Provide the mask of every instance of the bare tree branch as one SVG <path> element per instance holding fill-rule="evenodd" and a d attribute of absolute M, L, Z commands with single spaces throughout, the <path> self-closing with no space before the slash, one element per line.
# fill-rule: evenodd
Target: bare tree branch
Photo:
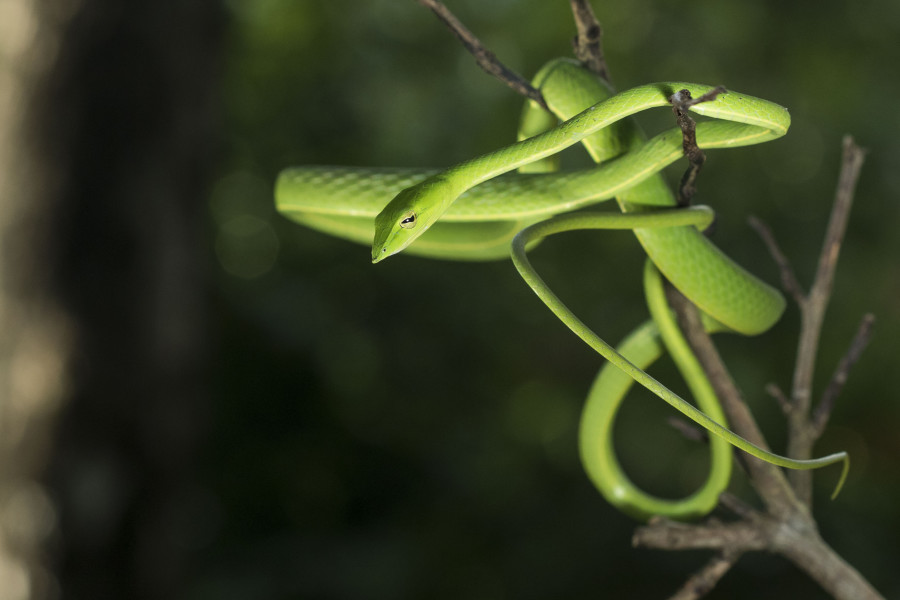
<path fill-rule="evenodd" d="M 671 596 L 669 600 L 695 600 L 704 596 L 712 590 L 718 582 L 731 568 L 739 559 L 742 553 L 725 549 L 716 555 L 699 571 L 690 578 L 677 593 Z"/>
<path fill-rule="evenodd" d="M 745 551 L 765 550 L 783 555 L 805 572 L 835 598 L 845 600 L 861 598 L 873 600 L 882 598 L 860 574 L 820 538 L 809 508 L 809 500 L 797 496 L 781 470 L 748 457 L 745 461 L 754 487 L 766 504 L 766 512 L 759 512 L 726 492 L 719 502 L 740 517 L 738 521 L 724 524 L 712 518 L 698 525 L 688 525 L 657 518 L 637 530 L 633 538 L 633 545 L 669 550 L 706 548 L 727 551 L 736 557 Z M 694 307 L 674 289 L 667 289 L 667 296 L 689 343 L 700 361 L 723 405 L 733 430 L 761 447 L 766 447 L 753 420 L 705 332 Z M 808 298 L 803 296 L 790 268 L 767 228 L 759 222 L 757 226 L 776 256 L 783 273 L 789 273 L 787 286 L 798 292 L 802 311 L 817 310 L 823 312 L 830 291 L 837 255 L 847 218 L 853 187 L 861 159 L 845 138 L 845 160 L 829 233 L 823 252 L 829 258 L 819 262 L 826 265 Z M 824 427 L 828 415 L 852 365 L 856 362 L 869 339 L 873 318 L 867 314 L 840 364 L 812 419 L 793 394 L 790 401 L 780 389 L 772 383 L 767 389 L 778 400 L 790 420 L 795 419 L 797 411 L 804 410 L 802 435 L 811 453 L 812 443 Z M 694 580 L 715 583 L 716 563 L 725 572 L 730 568 L 713 560 L 692 577 L 675 598 L 699 598 L 705 588 L 689 586 Z M 808 344 L 818 344 L 818 336 L 804 330 L 800 336 Z"/>
<path fill-rule="evenodd" d="M 717 523 L 685 524 L 661 518 L 655 518 L 649 522 L 647 526 L 639 527 L 632 536 L 632 546 L 668 550 L 725 549 L 738 550 L 764 550 L 769 546 L 764 530 L 753 523 L 742 521 L 727 524 Z"/>
<path fill-rule="evenodd" d="M 699 147 L 696 138 L 696 122 L 688 115 L 688 109 L 697 104 L 714 100 L 716 96 L 727 91 L 724 87 L 719 86 L 698 98 L 693 99 L 689 90 L 683 89 L 672 95 L 669 100 L 673 107 L 673 112 L 683 135 L 683 151 L 689 162 L 689 166 L 682 178 L 677 194 L 677 204 L 682 207 L 689 206 L 696 191 L 696 178 L 706 159 L 705 155 Z"/>
<path fill-rule="evenodd" d="M 839 363 L 833 376 L 811 418 L 811 424 L 816 438 L 820 437 L 824 431 L 826 425 L 832 411 L 837 397 L 844 387 L 850 370 L 857 361 L 870 340 L 875 317 L 871 314 L 865 314 L 847 352 Z"/>
<path fill-rule="evenodd" d="M 720 495 L 720 504 L 736 515 L 747 521 L 755 521 L 760 517 L 760 513 L 751 506 L 730 492 L 725 492 Z"/>
<path fill-rule="evenodd" d="M 751 218 L 750 223 L 762 238 L 779 268 L 783 286 L 799 306 L 801 313 L 801 327 L 791 393 L 789 404 L 785 404 L 784 394 L 780 392 L 776 396 L 788 418 L 789 429 L 788 454 L 801 460 L 811 457 L 813 444 L 820 435 L 849 369 L 865 345 L 871 323 L 861 328 L 863 337 L 858 346 L 855 341 L 847 358 L 838 369 L 815 415 L 810 419 L 812 384 L 816 356 L 824 317 L 831 294 L 838 257 L 853 200 L 854 192 L 865 154 L 849 135 L 843 138 L 843 160 L 831 215 L 813 284 L 808 294 L 804 293 L 787 258 L 779 247 L 770 228 L 758 219 Z M 812 499 L 812 471 L 790 471 L 789 478 L 799 498 L 809 507 Z"/>
<path fill-rule="evenodd" d="M 794 273 L 794 271 L 789 261 L 780 248 L 770 228 L 762 221 L 756 217 L 750 217 L 748 221 L 762 239 L 779 269 L 783 288 L 788 292 L 799 306 L 803 306 L 806 302 L 806 296 Z"/>
<path fill-rule="evenodd" d="M 632 542 L 635 547 L 676 550 L 714 549 L 736 555 L 749 551 L 766 551 L 783 555 L 805 572 L 827 592 L 838 600 L 885 600 L 882 596 L 850 565 L 822 540 L 811 521 L 807 522 L 808 528 L 795 521 L 785 521 L 770 515 L 761 514 L 748 520 L 743 520 L 732 523 L 720 523 L 713 520 L 695 525 L 684 524 L 657 517 L 647 525 L 636 529 Z"/>
<path fill-rule="evenodd" d="M 855 188 L 864 159 L 865 151 L 855 144 L 850 135 L 843 138 L 843 158 L 834 202 L 814 281 L 806 302 L 801 305 L 801 329 L 791 394 L 794 409 L 788 419 L 789 440 L 787 450 L 790 456 L 801 459 L 809 458 L 817 436 L 809 418 L 815 361 L 824 317 L 831 294 L 839 253 L 853 201 Z M 793 471 L 788 476 L 799 498 L 811 507 L 812 495 L 812 475 L 810 471 Z"/>
<path fill-rule="evenodd" d="M 455 17 L 445 5 L 438 0 L 416 0 L 421 4 L 432 10 L 437 16 L 456 36 L 475 59 L 478 65 L 484 70 L 506 84 L 517 93 L 534 101 L 547 110 L 547 106 L 540 91 L 533 87 L 529 82 L 513 71 L 509 69 L 498 60 L 494 53 L 487 49 L 479 39 Z"/>
<path fill-rule="evenodd" d="M 823 589 L 837 600 L 885 600 L 857 570 L 849 564 L 828 545 L 821 538 L 815 530 L 801 532 L 781 524 L 771 530 L 772 542 L 771 550 L 784 556 L 820 585 Z"/>
<path fill-rule="evenodd" d="M 570 0 L 577 31 L 577 35 L 573 40 L 573 48 L 576 58 L 587 68 L 608 82 L 610 81 L 608 69 L 602 48 L 603 31 L 588 0 Z"/>
<path fill-rule="evenodd" d="M 784 415 L 788 415 L 793 410 L 793 406 L 781 388 L 776 383 L 770 383 L 765 388 L 766 392 L 770 394 L 778 403 Z"/>
<path fill-rule="evenodd" d="M 698 427 L 687 421 L 676 416 L 671 416 L 667 418 L 667 422 L 670 426 L 681 434 L 686 439 L 697 442 L 708 442 L 709 437 L 706 430 Z"/>

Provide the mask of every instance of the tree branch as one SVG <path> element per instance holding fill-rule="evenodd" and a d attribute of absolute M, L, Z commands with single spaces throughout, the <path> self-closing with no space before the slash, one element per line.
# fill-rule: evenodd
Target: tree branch
<path fill-rule="evenodd" d="M 712 522 L 697 524 L 686 524 L 661 518 L 654 518 L 647 525 L 637 528 L 632 538 L 632 546 L 668 550 L 725 549 L 745 551 L 752 550 L 765 550 L 769 545 L 764 531 L 755 523 L 744 521 L 729 523 Z"/>
<path fill-rule="evenodd" d="M 807 501 L 797 495 L 781 470 L 748 457 L 746 463 L 754 487 L 767 507 L 762 514 L 726 492 L 720 501 L 740 518 L 736 522 L 722 523 L 712 518 L 699 525 L 686 525 L 657 518 L 635 532 L 633 545 L 670 550 L 706 548 L 719 550 L 735 560 L 745 551 L 765 550 L 786 556 L 837 599 L 877 599 L 881 597 L 861 575 L 820 538 Z M 802 311 L 815 311 L 816 322 L 807 317 L 801 332 L 801 347 L 814 358 L 819 333 L 806 328 L 821 328 L 821 319 L 831 291 L 838 252 L 845 229 L 862 155 L 854 150 L 855 146 L 847 137 L 844 142 L 845 158 L 816 281 L 808 298 L 802 294 L 787 260 L 778 248 L 769 229 L 758 220 L 754 225 L 766 241 L 781 269 L 785 286 L 797 293 Z M 766 447 L 758 428 L 705 331 L 694 306 L 676 290 L 668 286 L 667 297 L 690 344 L 721 401 L 734 431 L 761 447 Z M 772 383 L 767 389 L 778 400 L 789 420 L 794 420 L 798 411 L 804 411 L 802 438 L 808 445 L 807 459 L 814 441 L 820 435 L 849 371 L 870 339 L 873 317 L 867 315 L 862 321 L 850 347 L 838 367 L 813 417 L 809 419 L 809 405 L 798 402 L 794 391 L 790 400 Z M 715 583 L 730 567 L 723 556 L 714 559 L 692 577 L 674 598 L 697 598 L 709 588 L 691 586 L 691 582 Z"/>
<path fill-rule="evenodd" d="M 795 275 L 792 267 L 789 261 L 780 248 L 770 228 L 762 221 L 756 217 L 751 216 L 748 220 L 750 226 L 754 228 L 763 241 L 776 264 L 779 268 L 783 288 L 787 291 L 800 307 L 806 303 L 806 295 Z"/>
<path fill-rule="evenodd" d="M 494 53 L 487 49 L 481 41 L 453 15 L 449 9 L 438 0 L 416 0 L 421 4 L 432 10 L 435 14 L 457 37 L 483 70 L 500 80 L 516 92 L 536 102 L 544 109 L 548 109 L 541 93 L 526 80 L 500 62 Z"/>
<path fill-rule="evenodd" d="M 789 523 L 767 514 L 760 514 L 751 518 L 729 523 L 721 523 L 712 519 L 697 525 L 690 525 L 659 518 L 654 519 L 647 525 L 637 529 L 632 539 L 633 546 L 666 550 L 681 550 L 714 549 L 736 558 L 746 551 L 766 551 L 783 555 L 805 572 L 827 592 L 838 600 L 885 600 L 882 596 L 850 565 L 822 540 L 815 529 L 797 529 Z M 693 577 L 702 577 L 704 572 L 710 568 L 709 564 Z M 684 598 L 698 598 L 696 594 Z"/>
<path fill-rule="evenodd" d="M 607 66 L 602 48 L 603 31 L 588 0 L 569 0 L 576 26 L 577 34 L 573 40 L 573 48 L 576 58 L 587 68 L 609 83 L 610 79 Z"/>
<path fill-rule="evenodd" d="M 689 578 L 680 590 L 668 600 L 695 600 L 704 596 L 713 589 L 718 582 L 731 568 L 740 559 L 741 553 L 725 549 L 716 555 L 699 571 Z"/>
<path fill-rule="evenodd" d="M 697 442 L 708 442 L 709 436 L 706 430 L 693 424 L 693 423 L 676 416 L 671 416 L 667 418 L 667 422 L 670 426 L 681 434 L 686 439 Z"/>
<path fill-rule="evenodd" d="M 850 135 L 843 138 L 843 159 L 833 206 L 813 285 L 805 302 L 801 304 L 801 329 L 791 394 L 793 409 L 788 418 L 788 454 L 800 460 L 811 457 L 813 445 L 818 436 L 809 418 L 815 361 L 824 317 L 831 294 L 839 254 L 853 201 L 855 188 L 864 159 L 865 153 L 853 140 Z M 808 471 L 793 471 L 788 476 L 799 498 L 806 504 L 812 506 L 812 473 Z"/>
<path fill-rule="evenodd" d="M 782 389 L 776 383 L 770 383 L 765 386 L 765 391 L 771 395 L 776 400 L 784 415 L 786 416 L 793 410 L 792 405 Z"/>
<path fill-rule="evenodd" d="M 835 400 L 842 390 L 850 370 L 857 361 L 870 340 L 875 317 L 871 314 L 865 314 L 847 352 L 841 360 L 832 378 L 811 418 L 811 424 L 816 438 L 820 437 L 824 431 L 826 425 L 834 406 Z"/>
<path fill-rule="evenodd" d="M 885 600 L 857 570 L 849 564 L 826 543 L 821 538 L 816 531 L 798 532 L 783 526 L 774 531 L 771 550 L 787 558 L 837 600 Z"/>
<path fill-rule="evenodd" d="M 689 206 L 696 191 L 696 179 L 706 159 L 705 155 L 699 147 L 696 138 L 696 122 L 688 115 L 688 109 L 697 104 L 714 100 L 719 94 L 727 92 L 724 87 L 719 86 L 698 98 L 693 99 L 689 90 L 683 89 L 672 95 L 669 100 L 673 107 L 673 112 L 683 135 L 683 151 L 689 162 L 689 166 L 682 178 L 677 194 L 677 204 L 682 207 Z"/>
<path fill-rule="evenodd" d="M 798 498 L 781 469 L 746 456 L 745 462 L 754 487 L 766 506 L 766 513 L 760 513 L 728 494 L 722 495 L 721 502 L 740 517 L 738 521 L 724 524 L 712 518 L 699 525 L 688 525 L 657 519 L 636 531 L 633 541 L 634 545 L 671 550 L 698 548 L 718 549 L 722 553 L 692 576 L 673 598 L 697 598 L 713 587 L 743 552 L 762 549 L 782 554 L 806 572 L 836 598 L 881 598 L 859 573 L 836 554 L 818 535 L 807 498 Z M 766 242 L 781 270 L 784 285 L 798 301 L 805 317 L 800 343 L 807 361 L 813 361 L 824 312 L 831 291 L 839 247 L 844 233 L 862 156 L 847 137 L 844 142 L 844 163 L 816 280 L 808 298 L 804 295 L 787 260 L 767 227 L 757 220 L 754 226 Z M 667 286 L 667 298 L 678 318 L 678 322 L 720 399 L 734 431 L 760 447 L 767 448 L 759 429 L 703 327 L 696 310 L 690 302 L 674 288 Z M 803 412 L 802 440 L 807 444 L 807 454 L 801 457 L 789 450 L 791 456 L 809 458 L 814 440 L 820 435 L 850 369 L 870 339 L 873 318 L 867 315 L 863 320 L 851 345 L 838 367 L 813 417 L 809 419 L 809 403 L 798 401 L 795 387 L 789 400 L 774 383 L 768 390 L 778 401 L 790 421 L 797 421 L 797 412 Z M 690 126 L 686 127 L 682 125 L 686 155 L 691 149 Z M 811 380 L 812 363 L 798 361 L 798 369 L 806 369 Z"/>

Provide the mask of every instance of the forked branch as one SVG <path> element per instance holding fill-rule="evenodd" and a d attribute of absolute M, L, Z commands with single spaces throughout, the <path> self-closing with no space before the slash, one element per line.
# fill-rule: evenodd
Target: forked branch
<path fill-rule="evenodd" d="M 847 355 L 838 368 L 814 415 L 810 415 L 812 404 L 812 384 L 815 368 L 815 362 L 825 314 L 831 296 L 836 268 L 854 197 L 854 193 L 866 152 L 856 144 L 850 135 L 843 138 L 842 163 L 833 205 L 814 281 L 808 294 L 804 293 L 786 257 L 779 247 L 771 230 L 758 220 L 752 220 L 751 225 L 758 231 L 780 269 L 784 287 L 796 301 L 801 313 L 801 328 L 787 416 L 789 429 L 788 455 L 802 460 L 812 456 L 813 445 L 821 435 L 834 404 L 835 397 L 842 387 L 850 368 L 868 342 L 874 317 L 865 317 Z M 788 476 L 799 498 L 809 507 L 812 502 L 812 472 L 793 471 Z"/>
<path fill-rule="evenodd" d="M 837 599 L 874 599 L 883 598 L 860 574 L 821 539 L 811 512 L 809 500 L 803 497 L 804 488 L 786 485 L 781 470 L 749 458 L 746 462 L 754 488 L 766 504 L 766 512 L 761 513 L 722 497 L 720 501 L 740 517 L 737 521 L 722 523 L 713 518 L 696 526 L 657 521 L 636 530 L 634 545 L 664 549 L 708 548 L 737 555 L 743 552 L 761 549 L 784 555 Z M 838 251 L 844 234 L 862 154 L 848 136 L 844 142 L 844 158 L 832 216 L 819 264 L 820 270 L 809 296 L 804 295 L 793 275 L 793 270 L 768 229 L 758 220 L 754 225 L 768 245 L 781 270 L 783 282 L 791 294 L 800 299 L 801 311 L 810 311 L 811 315 L 804 314 L 800 345 L 804 356 L 815 356 L 824 309 L 831 293 Z M 734 431 L 756 443 L 759 430 L 724 368 L 717 352 L 703 329 L 695 311 L 688 301 L 675 292 L 670 292 L 669 298 L 690 343 L 721 400 Z M 851 345 L 838 367 L 815 413 L 810 417 L 808 403 L 798 402 L 795 393 L 789 398 L 774 384 L 767 387 L 780 403 L 789 421 L 803 423 L 799 434 L 808 451 L 805 456 L 789 451 L 794 458 L 809 458 L 814 440 L 820 435 L 849 372 L 869 340 L 874 319 L 868 314 L 863 319 Z M 797 367 L 810 370 L 798 379 L 811 376 L 813 364 L 798 359 Z M 796 443 L 797 429 L 791 428 L 789 446 Z M 691 597 L 681 591 L 672 598 Z"/>

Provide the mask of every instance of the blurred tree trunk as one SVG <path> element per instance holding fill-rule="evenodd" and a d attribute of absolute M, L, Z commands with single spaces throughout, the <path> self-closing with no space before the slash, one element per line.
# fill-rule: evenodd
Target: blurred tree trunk
<path fill-rule="evenodd" d="M 40 14 L 31 0 L 6 0 L 0 4 L 0 583 L 0 600 L 14 600 L 55 597 L 57 589 L 56 579 L 50 574 L 45 544 L 56 528 L 56 511 L 41 478 L 53 450 L 53 426 L 67 387 L 63 377 L 72 347 L 71 322 L 52 290 L 49 242 L 52 223 L 51 175 L 39 152 L 35 113 L 31 110 L 37 88 L 46 80 L 60 32 L 57 24 Z"/>
<path fill-rule="evenodd" d="M 189 552 L 202 536 L 203 494 L 193 485 L 193 462 L 205 418 L 205 359 L 203 215 L 214 128 L 213 91 L 217 80 L 223 18 L 218 0 L 1 0 L 0 5 L 0 361 L 0 600 L 64 598 L 170 598 L 176 593 Z"/>

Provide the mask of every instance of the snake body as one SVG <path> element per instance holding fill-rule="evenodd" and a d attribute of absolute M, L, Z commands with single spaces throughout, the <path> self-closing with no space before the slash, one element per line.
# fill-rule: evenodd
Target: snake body
<path fill-rule="evenodd" d="M 442 170 L 299 167 L 284 170 L 276 185 L 276 203 L 280 212 L 302 224 L 358 242 L 372 242 L 373 263 L 404 250 L 436 258 L 459 260 L 497 259 L 509 255 L 510 241 L 514 266 L 541 299 L 574 332 L 609 361 L 597 377 L 582 416 L 580 442 L 582 460 L 592 481 L 611 503 L 639 519 L 659 515 L 688 519 L 710 512 L 730 478 L 730 444 L 771 463 L 794 469 L 811 469 L 843 461 L 844 467 L 835 494 L 844 481 L 849 463 L 845 452 L 810 460 L 793 460 L 761 449 L 728 430 L 716 396 L 675 323 L 662 292 L 662 275 L 702 310 L 710 330 L 729 330 L 749 335 L 765 332 L 783 313 L 785 302 L 778 292 L 730 260 L 700 233 L 712 220 L 712 212 L 702 207 L 679 208 L 658 171 L 683 156 L 682 133 L 676 128 L 646 140 L 628 116 L 652 107 L 669 107 L 669 97 L 684 88 L 697 98 L 713 87 L 680 82 L 648 84 L 614 95 L 606 84 L 570 60 L 560 59 L 548 63 L 534 78 L 553 114 L 527 102 L 518 143 Z M 649 257 L 644 284 L 652 320 L 635 330 L 616 350 L 583 324 L 547 286 L 529 263 L 525 252 L 546 236 L 574 229 L 632 229 Z M 633 382 L 641 384 L 713 434 L 711 474 L 698 492 L 682 500 L 664 500 L 642 492 L 623 474 L 612 445 L 612 427 L 618 407 Z M 786 109 L 770 102 L 730 91 L 691 110 L 715 120 L 697 124 L 697 144 L 704 149 L 742 146 L 771 140 L 786 133 L 790 120 Z M 671 354 L 704 413 L 669 390 L 644 371 L 664 350 Z M 580 141 L 598 165 L 575 172 L 556 172 L 555 154 Z M 585 213 L 571 211 L 615 197 L 622 212 Z"/>

